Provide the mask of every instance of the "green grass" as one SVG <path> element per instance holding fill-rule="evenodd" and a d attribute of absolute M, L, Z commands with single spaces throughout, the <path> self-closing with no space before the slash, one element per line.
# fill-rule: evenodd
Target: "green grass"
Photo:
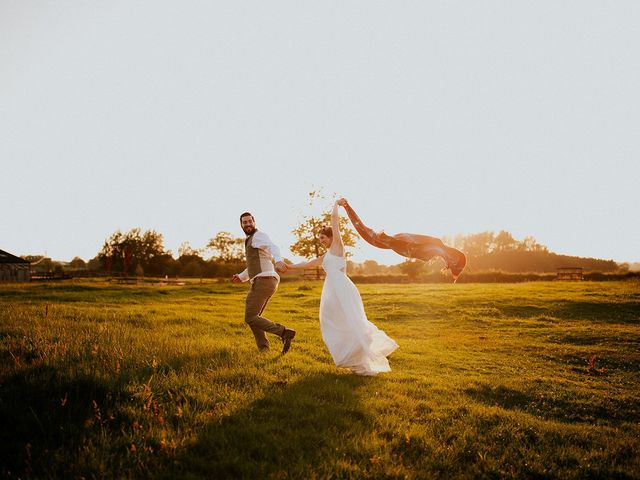
<path fill-rule="evenodd" d="M 393 372 L 369 379 L 335 368 L 321 338 L 317 319 L 321 284 L 284 283 L 269 304 L 266 315 L 299 331 L 290 353 L 281 358 L 275 337 L 271 354 L 258 354 L 250 331 L 243 323 L 244 286 L 211 283 L 180 286 L 115 286 L 101 282 L 0 285 L 0 415 L 1 475 L 8 478 L 484 478 L 640 478 L 640 286 L 637 282 L 426 285 L 364 285 L 360 288 L 369 318 L 398 342 L 401 348 L 390 357 Z"/>

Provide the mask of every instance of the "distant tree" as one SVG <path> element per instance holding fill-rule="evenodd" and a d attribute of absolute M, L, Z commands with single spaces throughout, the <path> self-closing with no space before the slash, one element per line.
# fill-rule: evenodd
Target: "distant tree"
<path fill-rule="evenodd" d="M 191 249 L 185 249 L 181 249 L 182 253 L 176 262 L 180 265 L 180 274 L 186 276 L 201 276 L 206 262 L 199 254 L 197 250 Z"/>
<path fill-rule="evenodd" d="M 164 249 L 162 234 L 158 233 L 153 230 L 147 230 L 142 235 L 140 249 L 138 252 L 139 263 L 144 267 L 148 266 L 153 257 L 165 255 L 170 253 Z"/>
<path fill-rule="evenodd" d="M 76 256 L 69 263 L 69 267 L 76 270 L 82 270 L 86 269 L 87 265 L 85 261 L 81 258 Z"/>
<path fill-rule="evenodd" d="M 511 233 L 502 229 L 494 238 L 495 250 L 500 251 L 498 252 L 512 251 L 517 249 L 518 243 L 513 237 Z"/>
<path fill-rule="evenodd" d="M 238 273 L 245 269 L 245 261 L 237 261 L 221 262 L 214 258 L 212 258 L 205 262 L 203 275 L 210 277 L 222 277 L 227 278 L 232 276 L 233 274 Z"/>
<path fill-rule="evenodd" d="M 185 240 L 178 248 L 178 253 L 179 257 L 186 256 L 196 256 L 194 255 L 200 256 L 202 252 L 202 249 L 196 249 L 192 247 L 191 248 L 190 242 L 186 241 Z"/>
<path fill-rule="evenodd" d="M 464 236 L 457 236 L 455 240 L 455 246 L 465 252 L 468 257 L 475 257 L 488 254 L 494 249 L 494 233 L 487 231 Z"/>
<path fill-rule="evenodd" d="M 87 269 L 91 271 L 97 271 L 101 269 L 101 262 L 99 256 L 96 256 L 88 261 L 87 264 Z"/>
<path fill-rule="evenodd" d="M 186 277 L 202 277 L 204 269 L 202 264 L 196 260 L 192 260 L 184 266 L 181 271 L 181 274 Z"/>
<path fill-rule="evenodd" d="M 324 225 L 331 225 L 331 210 L 319 214 L 313 215 L 311 214 L 303 215 L 302 223 L 291 232 L 296 236 L 296 241 L 290 248 L 292 253 L 308 259 L 315 258 L 325 253 L 326 249 L 321 245 L 317 237 L 319 228 Z M 344 246 L 349 247 L 355 246 L 357 237 L 355 231 L 348 226 L 349 222 L 347 217 L 340 215 L 340 230 Z M 321 191 L 313 191 L 309 193 L 309 207 L 314 208 L 318 202 L 325 200 L 325 198 Z M 345 252 L 345 256 L 350 256 L 350 252 Z"/>
<path fill-rule="evenodd" d="M 350 260 L 347 260 L 346 264 L 347 272 L 350 274 L 355 275 L 360 274 L 362 273 L 362 269 L 361 264 L 356 263 Z"/>
<path fill-rule="evenodd" d="M 366 275 L 374 275 L 379 273 L 379 265 L 376 261 L 372 260 L 365 260 L 362 266 L 362 273 Z"/>
<path fill-rule="evenodd" d="M 525 251 L 536 252 L 546 252 L 549 250 L 546 246 L 539 244 L 533 236 L 526 236 L 520 243 L 521 249 Z"/>
<path fill-rule="evenodd" d="M 488 231 L 467 235 L 458 235 L 452 240 L 446 239 L 444 243 L 452 243 L 455 247 L 460 249 L 466 253 L 468 257 L 475 258 L 481 257 L 496 252 L 520 251 L 537 252 L 548 252 L 547 247 L 538 243 L 533 236 L 527 236 L 521 241 L 515 240 L 510 232 L 503 230 L 497 234 Z"/>
<path fill-rule="evenodd" d="M 400 271 L 404 274 L 407 275 L 410 280 L 415 280 L 424 268 L 425 263 L 420 261 L 408 259 L 407 260 L 399 264 Z"/>
<path fill-rule="evenodd" d="M 106 239 L 101 250 L 98 255 L 106 270 L 128 273 L 135 272 L 139 264 L 146 272 L 149 266 L 153 265 L 158 257 L 170 256 L 170 252 L 165 251 L 163 244 L 163 235 L 153 230 L 149 230 L 142 232 L 140 228 L 136 228 L 124 233 L 119 230 Z"/>
<path fill-rule="evenodd" d="M 143 277 L 144 275 L 144 270 L 141 264 L 139 263 L 138 263 L 135 270 L 135 275 L 138 277 Z"/>
<path fill-rule="evenodd" d="M 244 239 L 233 237 L 230 232 L 222 231 L 217 233 L 215 237 L 211 238 L 207 244 L 207 248 L 213 250 L 215 260 L 223 262 L 241 262 L 245 260 Z"/>
<path fill-rule="evenodd" d="M 145 274 L 152 276 L 163 276 L 169 274 L 176 265 L 179 271 L 179 265 L 177 261 L 172 256 L 170 250 L 162 254 L 156 255 L 148 262 L 148 264 L 145 269 Z"/>

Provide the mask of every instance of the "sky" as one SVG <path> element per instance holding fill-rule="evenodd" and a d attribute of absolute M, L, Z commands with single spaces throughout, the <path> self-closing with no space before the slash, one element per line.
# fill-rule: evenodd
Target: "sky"
<path fill-rule="evenodd" d="M 519 241 L 529 234 L 556 253 L 631 262 L 640 261 L 640 223 L 637 212 L 640 157 L 640 1 L 559 1 L 226 1 L 111 0 L 107 2 L 0 0 L 0 249 L 19 255 L 45 255 L 64 261 L 93 258 L 111 233 L 138 227 L 163 233 L 165 247 L 176 254 L 183 241 L 201 249 L 220 230 L 242 236 L 238 215 L 248 210 L 289 259 L 294 229 L 309 210 L 308 192 L 318 189 L 346 197 L 367 225 L 390 233 L 407 232 L 439 236 L 507 230 Z M 352 259 L 394 264 L 404 260 L 396 254 L 364 245 L 361 240 Z"/>

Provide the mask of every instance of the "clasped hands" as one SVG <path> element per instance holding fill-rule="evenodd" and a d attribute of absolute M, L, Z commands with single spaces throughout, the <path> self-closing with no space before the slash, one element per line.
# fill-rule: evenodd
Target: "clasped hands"
<path fill-rule="evenodd" d="M 284 261 L 279 261 L 275 263 L 275 270 L 279 273 L 286 273 L 289 269 L 288 265 Z M 343 196 L 334 202 L 339 206 L 345 207 L 347 205 L 347 201 Z M 240 283 L 240 279 L 238 275 L 233 275 L 232 279 L 233 283 Z"/>
<path fill-rule="evenodd" d="M 288 265 L 284 262 L 276 262 L 275 264 L 275 268 L 278 273 L 284 273 L 288 271 L 289 269 Z M 347 200 L 343 197 L 339 198 L 335 203 L 339 206 L 345 207 L 347 204 Z"/>

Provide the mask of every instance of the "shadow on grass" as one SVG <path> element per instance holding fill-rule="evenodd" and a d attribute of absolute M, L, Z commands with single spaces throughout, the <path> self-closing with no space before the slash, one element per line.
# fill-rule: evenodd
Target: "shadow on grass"
<path fill-rule="evenodd" d="M 0 299 L 7 300 L 17 299 L 22 300 L 29 299 L 41 302 L 69 303 L 95 301 L 110 303 L 115 302 L 150 302 L 186 300 L 192 301 L 198 295 L 200 300 L 211 295 L 229 295 L 238 293 L 224 286 L 198 285 L 175 286 L 135 285 L 123 285 L 111 284 L 93 285 L 71 284 L 67 282 L 57 283 L 28 284 L 28 286 L 20 286 L 0 290 Z"/>
<path fill-rule="evenodd" d="M 540 305 L 502 305 L 497 308 L 503 316 L 529 319 L 536 317 L 546 318 L 550 315 L 556 319 L 572 321 L 592 320 L 607 323 L 635 323 L 640 322 L 640 302 L 631 301 L 619 302 L 597 302 L 575 301 L 570 300 Z"/>
<path fill-rule="evenodd" d="M 584 332 L 568 333 L 557 333 L 548 335 L 546 341 L 552 344 L 566 345 L 589 346 L 604 344 L 608 343 L 607 339 L 601 335 L 588 331 Z"/>
<path fill-rule="evenodd" d="M 575 395 L 568 391 L 559 392 L 547 391 L 521 391 L 501 385 L 495 386 L 485 384 L 468 388 L 464 392 L 475 401 L 492 406 L 498 406 L 505 409 L 520 410 L 537 417 L 568 423 L 601 423 L 616 426 L 624 422 L 640 422 L 640 407 L 629 399 L 591 396 L 587 397 Z"/>
<path fill-rule="evenodd" d="M 640 322 L 640 302 L 631 301 L 623 302 L 595 302 L 573 301 L 567 301 L 551 307 L 553 314 L 558 317 L 569 320 L 592 320 L 607 323 L 636 323 Z"/>
<path fill-rule="evenodd" d="M 373 422 L 363 410 L 356 394 L 358 387 L 367 380 L 354 376 L 326 373 L 312 376 L 290 385 L 283 382 L 272 385 L 264 397 L 241 408 L 231 416 L 204 426 L 193 445 L 178 452 L 172 464 L 163 469 L 161 478 L 247 478 L 286 477 L 303 478 L 310 472 L 334 467 L 345 452 L 351 458 L 358 455 L 355 445 L 358 439 L 371 432 Z"/>
<path fill-rule="evenodd" d="M 104 405 L 113 404 L 115 400 L 106 385 L 92 378 L 80 377 L 72 380 L 60 378 L 59 372 L 54 367 L 41 365 L 29 368 L 2 380 L 0 386 L 0 442 L 2 448 L 2 463 L 0 467 L 0 474 L 8 478 L 25 476 L 29 477 L 50 476 L 53 472 L 51 468 L 52 459 L 57 456 L 66 456 L 65 451 L 75 451 L 80 447 L 88 429 L 92 428 L 98 417 L 105 414 Z M 65 469 L 64 465 L 58 465 L 54 470 Z M 64 475 L 64 470 L 56 473 Z M 103 407 L 102 414 L 99 407 Z"/>

